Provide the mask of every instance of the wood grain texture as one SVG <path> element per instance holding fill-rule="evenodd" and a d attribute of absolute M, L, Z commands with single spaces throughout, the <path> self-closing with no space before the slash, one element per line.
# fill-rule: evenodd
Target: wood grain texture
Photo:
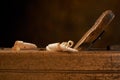
<path fill-rule="evenodd" d="M 118 51 L 81 51 L 77 53 L 59 52 L 50 52 L 44 51 L 30 50 L 25 50 L 18 52 L 7 50 L 9 51 L 1 50 L 0 51 L 0 79 L 5 80 L 119 80 L 120 78 L 120 52 Z"/>

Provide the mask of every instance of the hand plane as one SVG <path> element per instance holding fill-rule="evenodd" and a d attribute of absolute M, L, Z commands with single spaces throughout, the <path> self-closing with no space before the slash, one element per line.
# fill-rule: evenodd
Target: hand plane
<path fill-rule="evenodd" d="M 97 39 L 99 39 L 104 32 L 105 32 L 105 28 L 108 26 L 115 16 L 113 12 L 110 10 L 106 10 L 106 11 L 102 13 L 100 17 L 98 18 L 94 24 L 83 36 L 77 43 L 74 47 L 74 49 L 83 50 L 89 50 L 94 43 L 95 43 Z"/>

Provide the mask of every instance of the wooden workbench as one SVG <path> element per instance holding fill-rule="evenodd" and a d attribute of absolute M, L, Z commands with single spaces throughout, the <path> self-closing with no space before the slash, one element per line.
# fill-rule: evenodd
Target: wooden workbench
<path fill-rule="evenodd" d="M 17 52 L 16 51 L 6 50 L 0 50 L 0 80 L 120 80 L 120 51 L 80 51 L 77 53 L 59 52 L 49 52 L 45 51 L 29 50 L 25 50 Z"/>

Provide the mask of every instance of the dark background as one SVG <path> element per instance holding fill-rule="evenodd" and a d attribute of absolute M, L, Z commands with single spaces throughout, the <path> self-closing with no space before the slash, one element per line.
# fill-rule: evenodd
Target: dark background
<path fill-rule="evenodd" d="M 12 47 L 15 41 L 17 40 L 21 40 L 37 44 L 38 47 L 44 47 L 50 43 L 56 42 L 60 42 L 65 41 L 72 40 L 76 43 L 83 35 L 94 23 L 96 20 L 101 14 L 103 12 L 106 10 L 110 9 L 111 10 L 115 13 L 116 17 L 115 18 L 112 22 L 107 28 L 105 33 L 102 38 L 95 43 L 94 47 L 99 47 L 97 48 L 105 47 L 109 45 L 118 44 L 120 44 L 120 0 L 7 0 L 1 3 L 2 7 L 1 14 L 2 12 L 1 19 L 0 38 L 0 47 Z"/>

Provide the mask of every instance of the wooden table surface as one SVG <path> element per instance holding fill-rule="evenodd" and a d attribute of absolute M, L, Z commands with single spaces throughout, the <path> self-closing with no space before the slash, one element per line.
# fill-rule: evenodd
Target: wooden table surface
<path fill-rule="evenodd" d="M 30 50 L 24 50 L 16 52 L 17 51 L 7 50 L 0 50 L 0 80 L 120 80 L 120 51 L 80 51 L 76 53 L 64 52 L 50 52 L 46 51 Z"/>

